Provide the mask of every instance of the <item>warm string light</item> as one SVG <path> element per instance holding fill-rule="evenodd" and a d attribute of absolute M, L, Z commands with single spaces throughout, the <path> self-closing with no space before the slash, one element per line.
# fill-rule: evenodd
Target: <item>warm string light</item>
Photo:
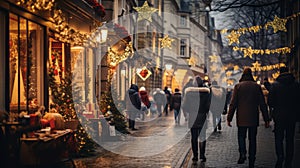
<path fill-rule="evenodd" d="M 261 64 L 257 61 L 251 64 L 254 66 L 250 67 L 253 72 L 256 71 L 270 71 L 276 69 L 278 69 L 282 67 L 286 67 L 287 66 L 283 63 L 280 63 L 271 65 L 261 66 Z"/>
<path fill-rule="evenodd" d="M 234 51 L 242 51 L 244 54 L 245 59 L 247 57 L 252 58 L 253 53 L 254 54 L 258 54 L 262 55 L 264 54 L 268 55 L 277 53 L 278 54 L 286 54 L 291 52 L 291 48 L 289 47 L 285 47 L 274 49 L 252 49 L 252 47 L 251 46 L 247 48 L 243 47 L 239 47 L 235 46 L 233 48 Z"/>
<path fill-rule="evenodd" d="M 108 49 L 108 57 L 110 65 L 114 66 L 118 64 L 124 60 L 132 55 L 133 53 L 132 43 L 130 41 L 126 46 L 126 47 L 123 54 L 120 54 L 116 52 L 110 47 Z"/>
<path fill-rule="evenodd" d="M 70 27 L 66 22 L 65 16 L 63 14 L 62 10 L 54 10 L 54 14 L 52 18 L 50 18 L 53 23 L 55 24 L 55 28 L 58 33 L 56 36 L 60 41 L 68 43 L 72 45 L 77 45 L 82 46 L 84 42 L 87 38 L 87 34 L 80 33 L 80 32 Z"/>
<path fill-rule="evenodd" d="M 19 0 L 17 3 L 17 5 L 23 6 L 30 10 L 30 11 L 35 12 L 37 10 L 44 10 L 44 11 L 48 10 L 52 10 L 52 8 L 54 5 L 55 0 Z"/>

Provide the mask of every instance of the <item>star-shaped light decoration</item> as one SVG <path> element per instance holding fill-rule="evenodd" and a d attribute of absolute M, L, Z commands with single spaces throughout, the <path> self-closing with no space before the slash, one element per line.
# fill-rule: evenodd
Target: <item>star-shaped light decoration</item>
<path fill-rule="evenodd" d="M 233 43 L 239 44 L 239 38 L 241 34 L 237 32 L 234 30 L 231 31 L 231 32 L 227 37 L 229 41 L 229 45 L 231 45 Z"/>
<path fill-rule="evenodd" d="M 280 30 L 286 32 L 287 32 L 286 25 L 287 19 L 282 19 L 276 16 L 275 15 L 273 22 L 271 24 L 272 28 L 273 26 L 274 32 L 275 33 Z"/>
<path fill-rule="evenodd" d="M 218 59 L 219 57 L 215 55 L 212 55 L 208 57 L 212 60 L 209 61 L 212 63 L 214 62 L 217 63 L 218 61 Z"/>
<path fill-rule="evenodd" d="M 152 74 L 151 71 L 148 70 L 147 67 L 144 66 L 142 69 L 138 69 L 137 72 L 136 72 L 139 77 L 144 81 Z"/>
<path fill-rule="evenodd" d="M 236 64 L 233 68 L 235 72 L 236 71 L 239 70 L 239 66 L 237 65 Z"/>
<path fill-rule="evenodd" d="M 232 75 L 232 71 L 228 71 L 225 73 L 227 77 L 230 77 Z"/>
<path fill-rule="evenodd" d="M 251 47 L 246 48 L 248 49 L 243 49 L 244 55 L 244 57 L 245 59 L 248 55 L 249 58 L 252 58 L 253 51 Z"/>
<path fill-rule="evenodd" d="M 149 6 L 147 1 L 145 1 L 142 7 L 134 7 L 134 8 L 138 13 L 138 21 L 140 21 L 145 19 L 151 22 L 152 22 L 152 13 L 156 12 L 158 9 L 150 7 Z"/>
<path fill-rule="evenodd" d="M 212 72 L 216 72 L 218 67 L 217 68 L 216 64 L 212 64 L 210 67 L 210 68 Z"/>
<path fill-rule="evenodd" d="M 163 36 L 165 37 L 159 39 L 159 40 L 161 43 L 161 48 L 166 48 L 167 47 L 171 49 L 172 43 L 172 42 L 175 40 L 171 38 L 167 35 Z"/>
<path fill-rule="evenodd" d="M 222 79 L 222 83 L 226 83 L 227 79 L 228 78 L 224 77 Z"/>
<path fill-rule="evenodd" d="M 252 63 L 253 67 L 257 70 L 259 70 L 261 66 L 260 62 L 259 64 L 258 61 L 254 62 L 256 63 Z"/>

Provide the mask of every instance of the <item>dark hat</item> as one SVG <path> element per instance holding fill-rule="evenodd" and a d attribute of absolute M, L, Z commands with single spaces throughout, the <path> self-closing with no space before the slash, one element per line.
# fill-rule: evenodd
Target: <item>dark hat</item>
<path fill-rule="evenodd" d="M 243 72 L 244 75 L 251 75 L 252 73 L 252 72 L 251 68 L 245 68 Z"/>

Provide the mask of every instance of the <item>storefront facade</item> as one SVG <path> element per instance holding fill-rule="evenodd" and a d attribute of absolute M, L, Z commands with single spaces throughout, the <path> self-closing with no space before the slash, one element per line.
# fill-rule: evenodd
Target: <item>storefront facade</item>
<path fill-rule="evenodd" d="M 95 22 L 100 22 L 101 17 L 96 14 L 92 6 L 83 1 L 74 2 L 70 1 L 57 2 L 52 10 L 29 10 L 22 6 L 16 4 L 15 1 L 0 1 L 0 16 L 1 20 L 0 33 L 0 60 L 1 64 L 0 85 L 0 110 L 18 113 L 22 111 L 35 112 L 39 106 L 45 106 L 48 110 L 52 101 L 53 93 L 50 86 L 56 83 L 60 83 L 66 74 L 70 74 L 76 67 L 76 75 L 73 76 L 78 86 L 84 88 L 88 87 L 88 90 L 94 90 L 93 80 L 95 71 L 96 53 L 93 46 L 79 44 L 80 40 L 76 40 L 75 33 L 70 31 L 77 30 L 82 34 L 91 32 Z M 85 88 L 82 93 L 83 101 L 89 100 L 95 102 L 93 93 L 85 93 Z M 62 17 L 61 22 L 65 24 L 58 24 L 55 16 Z M 62 33 L 59 29 L 63 25 L 66 32 Z"/>

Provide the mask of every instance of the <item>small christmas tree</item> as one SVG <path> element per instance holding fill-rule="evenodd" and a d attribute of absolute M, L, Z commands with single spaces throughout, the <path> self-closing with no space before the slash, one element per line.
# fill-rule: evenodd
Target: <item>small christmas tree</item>
<path fill-rule="evenodd" d="M 75 149 L 77 156 L 87 156 L 93 154 L 96 144 L 91 138 L 90 134 L 94 134 L 95 130 L 91 126 L 91 122 L 84 117 L 82 113 L 85 109 L 81 99 L 82 99 L 81 90 L 77 87 L 75 83 L 72 83 L 72 75 L 68 69 L 64 77 L 60 74 L 59 64 L 61 60 L 61 53 L 57 50 L 53 50 L 51 57 L 51 65 L 49 69 L 49 82 L 51 94 L 52 102 L 49 108 L 54 108 L 63 116 L 65 121 L 70 121 L 74 119 L 81 121 L 77 128 L 74 135 L 75 137 Z"/>
<path fill-rule="evenodd" d="M 102 114 L 105 116 L 109 116 L 111 114 L 107 113 L 110 111 L 112 115 L 112 118 L 108 121 L 110 125 L 115 125 L 117 131 L 127 134 L 128 132 L 126 124 L 126 120 L 125 116 L 121 113 L 124 109 L 124 107 L 122 103 L 115 102 L 114 100 L 118 100 L 112 96 L 117 94 L 113 94 L 111 90 L 112 90 L 111 87 L 108 87 L 108 91 L 104 92 L 104 95 L 101 96 L 101 103 L 100 105 Z"/>

